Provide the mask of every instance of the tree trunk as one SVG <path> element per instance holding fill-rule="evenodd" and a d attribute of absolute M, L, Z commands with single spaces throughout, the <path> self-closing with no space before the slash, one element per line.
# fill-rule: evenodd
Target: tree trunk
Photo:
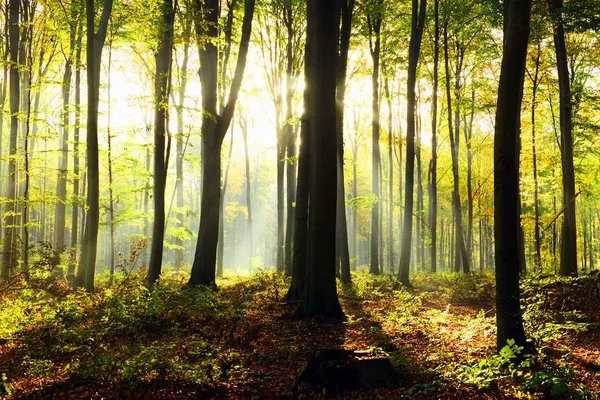
<path fill-rule="evenodd" d="M 216 255 L 218 236 L 219 216 L 219 209 L 221 194 L 220 182 L 221 168 L 221 153 L 222 143 L 233 116 L 244 72 L 251 30 L 255 0 L 246 0 L 242 27 L 242 31 L 235 73 L 232 81 L 227 103 L 220 114 L 217 113 L 217 70 L 218 52 L 214 43 L 205 41 L 206 36 L 216 38 L 218 34 L 218 0 L 207 0 L 203 6 L 203 12 L 196 13 L 195 18 L 196 33 L 199 39 L 200 74 L 202 90 L 203 121 L 202 128 L 202 178 L 203 184 L 199 233 L 190 279 L 188 283 L 191 287 L 200 284 L 206 286 L 216 286 L 215 277 Z"/>
<path fill-rule="evenodd" d="M 337 146 L 336 123 L 336 66 L 338 35 L 338 15 L 335 1 L 309 0 L 307 7 L 307 38 L 310 48 L 308 60 L 309 75 L 306 80 L 312 101 L 308 110 L 310 149 L 310 190 L 307 259 L 306 282 L 301 303 L 294 314 L 298 318 L 320 317 L 341 319 L 345 317 L 338 300 L 335 277 L 336 193 L 330 190 L 337 183 L 336 163 Z"/>
<path fill-rule="evenodd" d="M 182 211 L 184 204 L 183 169 L 184 155 L 184 146 L 183 142 L 184 134 L 184 126 L 183 115 L 187 82 L 188 67 L 190 40 L 192 21 L 190 17 L 185 17 L 183 59 L 180 71 L 178 94 L 178 102 L 176 106 L 177 121 L 176 164 L 176 186 L 177 196 L 176 203 L 178 210 L 178 226 L 182 231 L 185 227 L 184 213 Z M 175 243 L 178 247 L 175 251 L 175 266 L 182 266 L 184 263 L 184 244 L 182 238 L 175 238 Z"/>
<path fill-rule="evenodd" d="M 494 147 L 494 233 L 496 241 L 495 252 L 497 295 L 496 299 L 497 319 L 497 349 L 501 350 L 511 338 L 519 346 L 525 346 L 526 342 L 520 305 L 519 273 L 520 269 L 519 244 L 518 236 L 520 224 L 519 205 L 519 127 L 521 96 L 519 88 L 523 87 L 527 50 L 531 4 L 530 0 L 511 1 L 508 6 L 508 12 L 505 16 L 505 38 L 498 94 Z"/>
<path fill-rule="evenodd" d="M 438 89 L 438 75 L 439 53 L 439 0 L 434 0 L 434 53 L 433 76 L 432 111 L 432 153 L 429 172 L 430 176 L 429 199 L 429 221 L 431 233 L 431 244 L 430 248 L 431 268 L 432 273 L 437 273 L 437 115 L 438 97 L 437 93 Z"/>
<path fill-rule="evenodd" d="M 75 85 L 75 115 L 73 159 L 73 171 L 74 175 L 73 184 L 73 193 L 74 199 L 72 213 L 71 247 L 67 277 L 71 281 L 75 280 L 76 256 L 78 243 L 79 227 L 80 191 L 79 187 L 80 161 L 79 153 L 80 137 L 81 112 L 80 108 L 81 104 L 81 61 L 82 39 L 83 30 L 80 25 L 77 40 L 76 60 Z"/>
<path fill-rule="evenodd" d="M 252 227 L 252 215 L 251 192 L 250 165 L 248 146 L 247 131 L 247 127 L 245 121 L 243 122 L 242 132 L 244 144 L 245 164 L 246 188 L 246 195 L 247 217 L 247 223 L 249 247 L 248 256 L 248 263 L 249 271 L 252 271 L 253 260 L 254 256 L 254 247 Z"/>
<path fill-rule="evenodd" d="M 573 157 L 572 116 L 572 100 L 570 84 L 570 80 L 562 12 L 563 0 L 548 0 L 549 7 L 554 21 L 554 40 L 559 82 L 560 104 L 560 128 L 562 145 L 561 151 L 563 194 L 563 207 L 565 207 L 563 223 L 561 234 L 562 239 L 561 243 L 560 276 L 577 276 L 577 250 L 576 227 L 575 187 Z"/>
<path fill-rule="evenodd" d="M 346 215 L 344 177 L 344 108 L 347 64 L 351 30 L 352 17 L 354 5 L 354 0 L 338 0 L 341 21 L 341 25 L 339 33 L 339 51 L 336 75 L 336 121 L 337 143 L 337 185 L 336 226 L 336 255 L 337 263 L 341 268 L 341 279 L 344 284 L 349 284 L 351 281 L 347 222 Z"/>
<path fill-rule="evenodd" d="M 405 201 L 400 263 L 399 268 L 399 277 L 400 282 L 407 286 L 411 286 L 409 279 L 409 274 L 411 255 L 412 221 L 413 208 L 415 146 L 415 116 L 416 96 L 415 91 L 418 59 L 420 54 L 421 42 L 425 20 L 426 6 L 426 0 L 420 0 L 420 4 L 418 7 L 418 0 L 412 0 L 412 13 L 411 36 L 409 44 L 409 58 L 407 84 L 407 133 L 405 179 Z"/>
<path fill-rule="evenodd" d="M 370 248 L 370 273 L 375 274 L 379 274 L 379 224 L 381 198 L 379 186 L 379 173 L 381 160 L 379 143 L 380 133 L 380 110 L 379 87 L 379 75 L 381 36 L 380 36 L 382 20 L 381 11 L 377 10 L 376 15 L 372 17 L 368 16 L 369 29 L 370 35 L 370 50 L 373 64 L 372 79 L 372 147 L 372 191 L 377 200 L 372 209 Z M 381 7 L 382 2 L 378 2 L 377 7 Z"/>
<path fill-rule="evenodd" d="M 2 267 L 0 273 L 0 278 L 8 282 L 17 262 L 17 256 L 15 228 L 15 219 L 14 215 L 16 204 L 16 162 L 18 131 L 18 118 L 20 98 L 18 54 L 20 26 L 19 25 L 19 0 L 10 0 L 9 5 L 9 37 L 10 67 L 9 87 L 10 105 L 10 135 L 8 173 L 8 183 L 5 197 L 8 199 L 4 212 L 6 216 L 4 219 L 4 227 L 5 231 L 4 238 L 2 260 Z"/>
<path fill-rule="evenodd" d="M 94 34 L 95 18 L 94 0 L 86 0 L 87 31 L 87 67 L 88 89 L 87 134 L 87 150 L 88 174 L 87 204 L 88 208 L 84 238 L 82 244 L 82 253 L 79 267 L 83 272 L 84 282 L 82 282 L 87 291 L 93 291 L 96 265 L 96 258 L 99 215 L 99 171 L 98 148 L 98 110 L 101 55 L 104 44 L 108 22 L 112 7 L 112 0 L 105 0 L 98 31 Z"/>
<path fill-rule="evenodd" d="M 540 220 L 539 205 L 540 201 L 539 196 L 539 188 L 537 164 L 536 131 L 536 111 L 537 99 L 536 97 L 539 84 L 539 70 L 541 51 L 541 42 L 538 42 L 535 63 L 535 69 L 533 77 L 529 76 L 532 80 L 532 92 L 531 115 L 532 152 L 533 164 L 534 192 L 534 203 L 535 225 L 534 229 L 535 243 L 535 265 L 539 272 L 541 272 L 541 243 Z"/>
<path fill-rule="evenodd" d="M 148 285 L 154 285 L 161 275 L 165 227 L 165 192 L 167 172 L 167 165 L 165 155 L 165 145 L 167 134 L 167 118 L 169 99 L 169 88 L 173 40 L 173 25 L 175 13 L 173 6 L 173 0 L 163 0 L 162 5 L 161 23 L 159 25 L 160 41 L 158 50 L 155 55 L 156 71 L 154 83 L 154 119 L 154 186 L 153 190 L 154 206 L 154 219 L 151 248 L 147 280 Z"/>
<path fill-rule="evenodd" d="M 444 50 L 446 77 L 446 90 L 448 102 L 448 126 L 452 158 L 453 186 L 452 203 L 454 208 L 455 222 L 456 227 L 455 232 L 456 237 L 455 244 L 456 245 L 454 270 L 458 273 L 460 264 L 462 260 L 463 271 L 466 273 L 470 272 L 470 262 L 464 240 L 461 205 L 459 189 L 458 146 L 458 141 L 459 137 L 454 133 L 452 117 L 452 105 L 450 89 L 450 70 L 448 56 L 448 45 L 447 22 L 444 31 Z M 459 118 L 456 118 L 457 126 L 454 127 L 459 129 L 458 122 Z M 460 79 L 458 72 L 455 80 Z M 462 64 L 462 56 L 458 64 Z M 460 65 L 456 71 L 461 71 Z M 458 89 L 455 84 L 455 90 L 459 91 Z"/>

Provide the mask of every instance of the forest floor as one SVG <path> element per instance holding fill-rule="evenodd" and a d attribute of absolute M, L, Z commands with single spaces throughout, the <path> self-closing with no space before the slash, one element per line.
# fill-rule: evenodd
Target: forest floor
<path fill-rule="evenodd" d="M 275 273 L 259 273 L 249 277 L 221 279 L 218 290 L 183 288 L 183 276 L 172 275 L 151 292 L 144 287 L 142 273 L 134 274 L 111 287 L 100 288 L 92 295 L 73 289 L 63 280 L 53 278 L 35 279 L 28 285 L 16 285 L 0 293 L 0 398 L 15 399 L 210 399 L 315 399 L 332 397 L 326 391 L 294 390 L 291 383 L 318 349 L 367 350 L 371 357 L 388 357 L 403 381 L 398 388 L 349 390 L 337 397 L 341 399 L 413 399 L 459 398 L 482 399 L 517 398 L 545 399 L 600 398 L 600 299 L 598 274 L 574 279 L 527 278 L 522 285 L 526 332 L 537 348 L 534 355 L 524 355 L 517 346 L 506 347 L 499 355 L 495 351 L 495 292 L 492 275 L 416 274 L 412 279 L 415 289 L 401 288 L 392 277 L 355 274 L 353 286 L 339 287 L 340 300 L 348 321 L 342 322 L 318 320 L 294 321 L 289 318 L 296 305 L 282 301 L 290 281 Z"/>

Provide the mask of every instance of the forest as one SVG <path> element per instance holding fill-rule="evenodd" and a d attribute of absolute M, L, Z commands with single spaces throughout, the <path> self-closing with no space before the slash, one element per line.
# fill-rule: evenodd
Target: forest
<path fill-rule="evenodd" d="M 0 0 L 0 399 L 211 399 L 400 399 L 595 399 L 600 398 L 600 83 L 600 0 L 43 0 Z"/>

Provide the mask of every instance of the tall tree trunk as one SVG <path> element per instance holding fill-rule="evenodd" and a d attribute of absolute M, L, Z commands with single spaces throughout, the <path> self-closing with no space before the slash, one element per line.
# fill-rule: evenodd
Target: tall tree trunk
<path fill-rule="evenodd" d="M 245 165 L 246 187 L 246 195 L 247 217 L 248 240 L 249 244 L 248 259 L 248 263 L 249 271 L 252 271 L 253 260 L 254 256 L 254 245 L 252 227 L 252 215 L 251 192 L 250 165 L 249 153 L 248 148 L 247 127 L 244 119 L 242 130 L 243 139 L 244 143 Z"/>
<path fill-rule="evenodd" d="M 572 117 L 572 100 L 568 62 L 562 12 L 563 0 L 548 0 L 549 7 L 554 21 L 554 40 L 559 82 L 560 104 L 560 128 L 562 145 L 561 150 L 563 197 L 564 216 L 561 234 L 560 276 L 577 276 L 577 251 L 576 228 L 575 187 L 573 156 Z"/>
<path fill-rule="evenodd" d="M 225 243 L 224 236 L 225 229 L 224 222 L 224 206 L 228 184 L 229 175 L 231 164 L 231 158 L 234 142 L 234 136 L 233 127 L 232 127 L 227 160 L 221 193 L 219 211 L 221 217 L 219 220 L 219 237 L 217 247 L 217 260 L 216 273 L 217 277 L 222 277 L 224 270 L 224 247 Z"/>
<path fill-rule="evenodd" d="M 531 124 L 532 144 L 533 172 L 534 184 L 534 204 L 535 224 L 534 228 L 535 244 L 535 266 L 541 273 L 541 243 L 540 220 L 539 205 L 540 201 L 539 196 L 539 188 L 537 164 L 536 130 L 536 116 L 537 94 L 539 83 L 539 70 L 541 51 L 541 42 L 538 42 L 535 63 L 535 68 L 533 77 L 530 75 L 532 82 Z"/>
<path fill-rule="evenodd" d="M 439 45 L 439 0 L 434 0 L 434 53 L 433 76 L 432 111 L 432 153 L 429 171 L 430 176 L 429 199 L 429 222 L 431 233 L 430 257 L 431 261 L 431 273 L 437 273 L 437 132 L 438 84 Z"/>
<path fill-rule="evenodd" d="M 78 242 L 79 226 L 79 216 L 80 202 L 79 198 L 80 192 L 79 186 L 80 162 L 79 152 L 80 138 L 81 110 L 80 111 L 81 101 L 81 60 L 82 40 L 83 30 L 81 25 L 78 29 L 77 41 L 75 77 L 75 115 L 73 159 L 73 171 L 74 175 L 73 184 L 73 193 L 74 199 L 72 213 L 71 247 L 67 277 L 72 282 L 75 278 L 76 258 Z"/>
<path fill-rule="evenodd" d="M 407 82 L 407 130 L 406 159 L 405 178 L 406 182 L 405 191 L 404 220 L 402 228 L 402 236 L 401 253 L 399 269 L 399 278 L 400 282 L 407 286 L 411 286 L 409 279 L 409 274 L 411 255 L 412 221 L 413 208 L 415 146 L 415 116 L 416 96 L 415 91 L 417 71 L 417 66 L 420 53 L 421 43 L 425 21 L 426 6 L 427 0 L 422 0 L 412 0 L 412 12 L 411 35 L 409 46 L 409 58 Z"/>
<path fill-rule="evenodd" d="M 308 111 L 311 103 L 311 92 L 306 84 L 303 95 L 303 106 L 304 110 L 302 118 L 300 136 L 300 145 L 298 163 L 298 172 L 296 196 L 296 206 L 294 226 L 294 248 L 292 264 L 292 280 L 286 298 L 289 301 L 297 301 L 301 299 L 304 292 L 307 279 L 307 257 L 308 213 L 309 197 L 310 151 Z M 306 82 L 311 80 L 309 64 L 311 50 L 310 45 L 311 37 L 307 34 L 305 46 L 304 78 Z"/>
<path fill-rule="evenodd" d="M 467 152 L 467 192 L 468 210 L 467 219 L 468 217 L 467 226 L 467 244 L 466 242 L 467 253 L 469 260 L 469 266 L 473 265 L 473 219 L 473 210 L 474 206 L 472 182 L 472 169 L 473 161 L 472 142 L 473 126 L 475 110 L 475 88 L 472 86 L 471 97 L 471 107 L 468 125 L 465 119 L 465 127 L 464 129 L 465 141 Z"/>
<path fill-rule="evenodd" d="M 507 13 L 505 15 L 505 38 L 499 86 L 495 129 L 494 152 L 494 235 L 496 240 L 495 253 L 497 294 L 496 298 L 497 320 L 497 349 L 501 350 L 510 338 L 519 346 L 525 346 L 526 342 L 520 305 L 519 273 L 520 269 L 519 244 L 518 236 L 520 224 L 519 205 L 519 127 L 521 100 L 521 90 L 523 86 L 531 8 L 531 0 L 513 0 L 508 3 Z"/>
<path fill-rule="evenodd" d="M 381 10 L 376 10 L 376 16 L 368 16 L 369 30 L 370 35 L 369 39 L 370 49 L 373 64 L 372 77 L 372 166 L 372 191 L 377 200 L 372 209 L 370 248 L 370 273 L 375 274 L 379 274 L 379 226 L 380 208 L 381 200 L 379 184 L 380 180 L 379 174 L 381 161 L 379 144 L 380 132 L 380 110 L 379 87 L 380 58 L 381 42 L 381 27 L 382 21 Z M 376 7 L 381 8 L 383 4 L 380 0 Z"/>
<path fill-rule="evenodd" d="M 9 36 L 10 66 L 9 90 L 10 102 L 10 135 L 8 173 L 8 183 L 5 197 L 8 199 L 4 212 L 6 216 L 4 219 L 4 227 L 5 231 L 3 247 L 2 262 L 2 267 L 0 272 L 0 276 L 3 280 L 8 281 L 17 261 L 15 226 L 16 190 L 16 162 L 18 131 L 18 118 L 20 99 L 18 54 L 20 27 L 19 26 L 19 0 L 9 0 Z"/>
<path fill-rule="evenodd" d="M 231 122 L 241 85 L 245 67 L 251 30 L 255 0 L 246 0 L 242 27 L 242 31 L 235 73 L 231 85 L 227 103 L 220 114 L 217 113 L 217 70 L 218 52 L 214 43 L 205 41 L 206 37 L 218 38 L 218 0 L 207 0 L 200 11 L 195 14 L 195 22 L 196 32 L 199 39 L 200 74 L 202 90 L 203 121 L 202 128 L 202 178 L 203 184 L 199 232 L 189 285 L 216 286 L 215 277 L 216 255 L 218 238 L 219 214 L 219 209 L 221 194 L 220 182 L 221 170 L 221 154 L 222 142 Z"/>
<path fill-rule="evenodd" d="M 112 0 L 105 0 L 101 18 L 97 32 L 95 34 L 95 12 L 93 0 L 86 0 L 87 40 L 88 113 L 87 118 L 87 147 L 88 177 L 87 202 L 88 210 L 79 268 L 83 271 L 84 282 L 82 282 L 87 291 L 93 291 L 96 265 L 96 258 L 99 215 L 99 171 L 98 148 L 98 110 L 101 55 L 105 40 L 108 22 L 112 7 Z"/>
<path fill-rule="evenodd" d="M 162 266 L 163 251 L 165 228 L 165 191 L 167 171 L 167 166 L 165 152 L 165 145 L 167 132 L 170 77 L 173 41 L 173 25 L 175 12 L 173 6 L 173 0 L 163 0 L 161 8 L 161 23 L 159 24 L 160 36 L 159 48 L 155 55 L 156 71 L 154 83 L 154 99 L 155 103 L 154 118 L 154 188 L 153 192 L 154 206 L 154 219 L 150 257 L 148 270 L 147 283 L 152 286 L 160 277 Z"/>
<path fill-rule="evenodd" d="M 191 28 L 192 28 L 192 19 L 186 16 L 185 23 L 184 34 L 183 59 L 180 71 L 178 94 L 178 101 L 176 105 L 177 122 L 176 163 L 176 182 L 177 200 L 176 204 L 178 209 L 178 226 L 182 231 L 185 227 L 184 214 L 182 210 L 184 203 L 183 168 L 184 156 L 184 125 L 183 116 L 185 99 L 185 95 L 188 79 L 188 68 Z M 175 251 L 175 265 L 180 266 L 184 264 L 184 245 L 183 240 L 178 237 L 175 239 L 175 243 L 178 247 Z"/>
<path fill-rule="evenodd" d="M 307 14 L 307 35 L 310 41 L 308 88 L 312 100 L 308 109 L 310 149 L 310 189 L 307 260 L 306 283 L 301 303 L 294 316 L 298 318 L 322 317 L 338 319 L 345 318 L 338 299 L 335 278 L 336 192 L 332 196 L 331 189 L 337 183 L 336 162 L 337 147 L 335 94 L 336 90 L 336 65 L 338 37 L 338 15 L 335 1 L 309 0 Z"/>
<path fill-rule="evenodd" d="M 351 282 L 347 222 L 346 215 L 344 177 L 344 107 L 346 84 L 346 75 L 351 29 L 352 17 L 354 5 L 354 0 L 338 0 L 339 9 L 341 20 L 341 25 L 339 33 L 339 51 L 336 75 L 336 121 L 337 143 L 337 185 L 336 226 L 336 255 L 337 263 L 341 268 L 341 279 L 343 283 L 348 284 Z"/>
<path fill-rule="evenodd" d="M 394 203 L 393 199 L 394 179 L 394 171 L 393 148 L 394 144 L 393 125 L 393 115 L 391 95 L 389 88 L 389 84 L 387 76 L 386 76 L 384 85 L 388 111 L 388 164 L 389 164 L 388 211 L 388 266 L 390 274 L 394 275 L 394 229 L 393 225 L 394 215 Z"/>
<path fill-rule="evenodd" d="M 109 269 L 110 273 L 109 284 L 112 285 L 114 281 L 115 267 L 115 240 L 114 235 L 115 231 L 114 220 L 115 222 L 113 180 L 112 157 L 112 144 L 111 121 L 111 77 L 112 55 L 112 42 L 113 38 L 109 38 L 108 53 L 108 63 L 107 68 L 108 72 L 107 77 L 107 138 L 108 150 L 107 154 L 108 172 L 109 183 L 108 187 L 109 193 L 109 233 L 110 243 L 109 264 Z"/>
<path fill-rule="evenodd" d="M 76 39 L 76 30 L 77 26 L 75 20 L 71 20 L 69 24 L 70 28 L 70 39 L 68 51 L 66 55 L 65 70 L 63 75 L 62 88 L 63 109 L 62 112 L 62 136 L 60 146 L 60 153 L 57 184 L 56 195 L 57 199 L 55 211 L 55 238 L 54 242 L 55 250 L 63 253 L 65 244 L 66 202 L 68 166 L 68 147 L 70 124 L 70 99 L 72 75 L 73 63 L 73 56 L 75 55 Z"/>
<path fill-rule="evenodd" d="M 449 132 L 452 157 L 453 187 L 452 201 L 454 212 L 456 225 L 455 232 L 456 238 L 455 265 L 454 269 L 456 272 L 461 259 L 463 270 L 466 273 L 470 272 L 470 261 L 467 252 L 464 240 L 462 218 L 461 205 L 459 189 L 458 152 L 458 135 L 455 135 L 452 118 L 452 105 L 450 89 L 450 70 L 448 56 L 448 42 L 447 21 L 444 30 L 444 49 L 446 80 L 446 91 L 448 102 L 448 128 Z M 461 67 L 457 67 L 457 71 L 460 71 Z M 456 79 L 460 79 L 458 72 Z M 462 64 L 461 60 L 458 64 Z M 455 84 L 455 91 L 457 89 Z M 457 117 L 457 124 L 459 119 Z M 457 125 L 455 128 L 459 128 Z"/>

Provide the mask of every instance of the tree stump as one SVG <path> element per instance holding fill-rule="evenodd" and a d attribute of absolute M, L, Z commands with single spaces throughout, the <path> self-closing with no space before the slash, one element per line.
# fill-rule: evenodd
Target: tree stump
<path fill-rule="evenodd" d="M 389 388 L 397 387 L 402 384 L 402 378 L 398 372 L 394 370 L 388 358 L 381 357 L 365 358 L 372 354 L 368 351 L 355 351 L 339 349 L 324 349 L 316 352 L 314 356 L 297 376 L 292 384 L 293 391 L 306 390 L 313 392 L 320 392 L 324 390 L 330 395 L 335 396 L 342 394 L 345 390 L 358 389 Z"/>

